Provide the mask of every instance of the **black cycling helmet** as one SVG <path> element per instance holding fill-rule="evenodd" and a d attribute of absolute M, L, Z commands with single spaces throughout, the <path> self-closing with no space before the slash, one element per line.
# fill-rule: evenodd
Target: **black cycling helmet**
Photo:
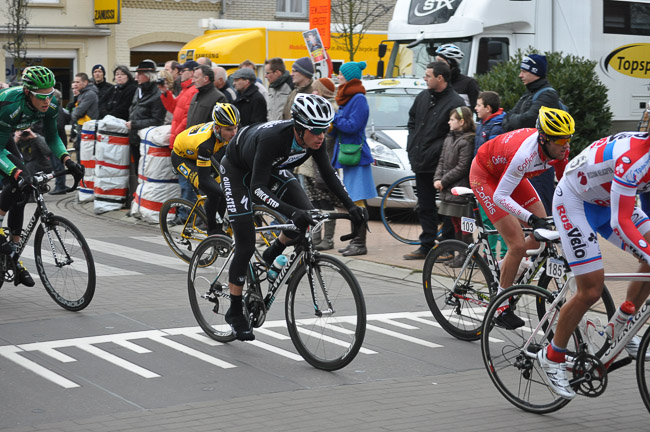
<path fill-rule="evenodd" d="M 43 66 L 31 66 L 24 69 L 22 76 L 22 81 L 23 87 L 33 91 L 41 89 L 53 88 L 56 82 L 54 75 L 51 70 Z"/>
<path fill-rule="evenodd" d="M 238 126 L 240 122 L 240 115 L 239 111 L 235 106 L 228 103 L 221 103 L 217 102 L 213 110 L 212 114 L 212 118 L 216 125 L 224 127 L 229 127 Z"/>
<path fill-rule="evenodd" d="M 334 117 L 334 111 L 332 106 L 328 100 L 319 95 L 307 94 L 298 94 L 295 99 L 291 108 L 291 112 L 294 124 L 306 129 L 321 128 L 325 128 L 329 127 Z"/>

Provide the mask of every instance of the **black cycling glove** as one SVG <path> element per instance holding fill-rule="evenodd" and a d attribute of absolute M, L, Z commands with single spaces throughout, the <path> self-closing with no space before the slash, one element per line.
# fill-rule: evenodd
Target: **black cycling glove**
<path fill-rule="evenodd" d="M 19 168 L 15 168 L 11 174 L 11 176 L 17 186 L 29 185 L 33 184 L 33 178 L 28 172 L 24 170 L 20 170 Z"/>
<path fill-rule="evenodd" d="M 533 214 L 532 213 L 527 222 L 533 229 L 544 229 L 553 230 L 552 226 L 545 218 L 541 218 Z"/>
<path fill-rule="evenodd" d="M 349 214 L 350 214 L 351 220 L 355 226 L 360 226 L 368 221 L 368 214 L 365 208 L 354 205 L 354 206 L 347 209 Z"/>
<path fill-rule="evenodd" d="M 85 167 L 82 165 L 73 161 L 72 159 L 66 159 L 65 166 L 72 175 L 74 180 L 75 188 L 83 178 L 85 173 Z"/>
<path fill-rule="evenodd" d="M 291 219 L 298 229 L 302 230 L 306 230 L 309 225 L 314 225 L 314 221 L 308 211 L 298 209 L 291 214 Z"/>

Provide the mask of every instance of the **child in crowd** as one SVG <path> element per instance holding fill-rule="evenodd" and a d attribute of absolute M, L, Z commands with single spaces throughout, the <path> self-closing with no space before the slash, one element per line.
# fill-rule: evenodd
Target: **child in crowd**
<path fill-rule="evenodd" d="M 451 189 L 458 186 L 469 187 L 469 172 L 474 153 L 474 138 L 476 129 L 470 108 L 464 106 L 451 109 L 449 123 L 450 131 L 444 142 L 440 159 L 434 177 L 434 187 L 439 191 L 440 203 L 438 210 L 440 214 L 450 216 L 454 229 L 456 239 L 471 243 L 472 233 L 463 233 L 461 229 L 461 216 L 473 217 L 472 210 L 466 197 L 456 196 L 451 193 Z M 464 258 L 459 255 L 451 261 L 448 265 L 452 267 L 457 267 L 461 265 Z"/>

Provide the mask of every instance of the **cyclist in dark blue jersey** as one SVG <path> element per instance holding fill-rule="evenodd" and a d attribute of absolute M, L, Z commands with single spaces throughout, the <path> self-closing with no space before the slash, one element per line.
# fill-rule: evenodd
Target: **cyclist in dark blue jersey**
<path fill-rule="evenodd" d="M 229 271 L 229 286 L 231 297 L 231 306 L 225 317 L 238 340 L 253 340 L 254 336 L 249 324 L 242 311 L 242 294 L 247 264 L 254 253 L 255 238 L 252 203 L 258 202 L 289 216 L 298 228 L 305 229 L 314 222 L 308 211 L 313 207 L 305 192 L 294 177 L 288 170 L 305 162 L 309 157 L 313 158 L 328 188 L 341 199 L 356 225 L 362 225 L 367 219 L 365 210 L 353 203 L 331 164 L 323 142 L 334 115 L 331 104 L 325 99 L 316 95 L 298 94 L 292 106 L 292 120 L 267 122 L 243 128 L 227 146 L 226 154 L 221 163 L 222 183 L 227 209 L 233 226 L 235 241 L 235 252 Z M 269 264 L 283 251 L 287 242 L 298 234 L 283 232 L 263 254 L 264 259 Z"/>

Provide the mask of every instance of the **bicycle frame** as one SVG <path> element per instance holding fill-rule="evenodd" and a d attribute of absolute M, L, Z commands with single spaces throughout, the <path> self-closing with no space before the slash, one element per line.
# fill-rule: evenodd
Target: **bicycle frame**
<path fill-rule="evenodd" d="M 650 298 L 644 304 L 635 314 L 621 332 L 611 343 L 608 349 L 602 355 L 599 359 L 608 371 L 616 359 L 626 345 L 639 331 L 650 317 Z M 567 292 L 575 282 L 575 276 L 571 272 L 565 286 L 561 289 L 544 316 L 540 319 L 536 328 L 532 330 L 531 334 L 534 335 L 541 331 L 542 327 L 547 323 L 552 324 L 557 319 L 559 312 L 557 305 L 565 299 Z M 633 281 L 650 282 L 650 274 L 640 273 L 611 273 L 605 275 L 605 280 L 622 281 Z M 536 353 L 530 352 L 528 348 L 533 338 L 532 336 L 526 342 L 522 349 L 525 355 L 532 359 L 536 358 Z M 543 332 L 545 338 L 547 338 L 553 325 L 548 325 L 547 330 Z"/>

